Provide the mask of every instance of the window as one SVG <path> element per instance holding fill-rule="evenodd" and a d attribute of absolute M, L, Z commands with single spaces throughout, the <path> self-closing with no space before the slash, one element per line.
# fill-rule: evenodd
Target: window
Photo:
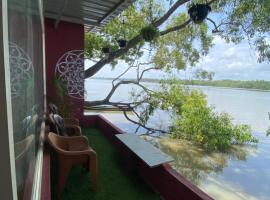
<path fill-rule="evenodd" d="M 16 177 L 18 199 L 30 199 L 32 191 L 36 157 L 38 147 L 41 124 L 43 120 L 44 102 L 43 68 L 43 51 L 42 32 L 41 15 L 39 7 L 39 1 L 35 0 L 8 0 L 8 18 L 9 58 L 10 74 L 11 96 L 13 131 L 15 159 Z"/>

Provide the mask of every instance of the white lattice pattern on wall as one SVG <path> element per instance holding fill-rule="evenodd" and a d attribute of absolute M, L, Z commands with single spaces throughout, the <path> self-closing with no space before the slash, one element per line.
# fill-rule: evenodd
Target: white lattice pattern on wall
<path fill-rule="evenodd" d="M 31 81 L 33 77 L 34 70 L 32 61 L 26 52 L 20 47 L 16 44 L 11 42 L 9 44 L 9 59 L 10 65 L 11 85 L 11 92 L 12 98 L 19 97 L 22 91 L 22 90 L 27 88 L 29 84 L 28 80 L 29 81 Z"/>
<path fill-rule="evenodd" d="M 80 99 L 84 99 L 84 51 L 82 50 L 71 50 L 62 55 L 59 59 L 56 65 L 55 72 L 56 77 L 59 77 L 67 86 L 68 92 L 71 97 Z"/>

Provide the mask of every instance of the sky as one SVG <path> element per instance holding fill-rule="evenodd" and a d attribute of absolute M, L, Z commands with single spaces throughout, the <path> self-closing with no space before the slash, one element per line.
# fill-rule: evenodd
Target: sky
<path fill-rule="evenodd" d="M 219 37 L 215 37 L 213 43 L 216 45 L 211 49 L 209 54 L 201 59 L 197 67 L 202 68 L 206 70 L 215 72 L 215 79 L 219 80 L 220 79 L 246 80 L 270 80 L 270 63 L 266 62 L 262 63 L 257 63 L 258 56 L 255 50 L 251 48 L 251 47 L 248 43 L 248 41 L 244 41 L 236 45 L 231 43 L 227 43 Z"/>
<path fill-rule="evenodd" d="M 257 63 L 257 55 L 255 50 L 251 48 L 247 41 L 244 41 L 236 45 L 231 43 L 227 43 L 222 39 L 220 37 L 216 36 L 213 41 L 214 45 L 207 56 L 202 57 L 196 67 L 182 72 L 176 73 L 179 78 L 184 79 L 188 79 L 192 76 L 192 72 L 198 68 L 201 68 L 206 70 L 215 72 L 214 80 L 218 80 L 228 79 L 237 80 L 265 80 L 270 81 L 270 63 L 266 62 L 262 63 Z M 120 62 L 113 71 L 111 66 L 107 65 L 94 76 L 96 77 L 115 77 L 125 70 L 127 66 L 124 62 Z M 145 78 L 163 78 L 166 73 L 149 72 L 145 74 Z M 135 78 L 136 72 L 133 70 L 126 74 L 123 78 Z M 91 61 L 86 61 L 86 68 L 91 65 Z"/>
<path fill-rule="evenodd" d="M 226 43 L 222 38 L 218 36 L 214 36 L 213 42 L 214 46 L 210 50 L 209 54 L 201 58 L 199 62 L 195 68 L 190 68 L 185 71 L 175 72 L 175 75 L 181 79 L 190 79 L 193 73 L 196 69 L 201 68 L 215 73 L 214 80 L 222 80 L 226 79 L 239 80 L 263 80 L 270 81 L 270 63 L 266 62 L 262 63 L 258 63 L 257 60 L 258 56 L 255 50 L 251 48 L 247 40 L 245 40 L 238 44 Z M 124 62 L 120 62 L 113 71 L 111 66 L 107 65 L 94 76 L 96 77 L 116 77 L 128 67 Z M 145 73 L 145 78 L 157 78 L 155 79 L 163 78 L 167 74 L 153 71 L 151 72 Z M 136 71 L 134 70 L 126 74 L 123 78 L 136 78 Z M 211 15 L 212 19 L 217 20 L 219 16 L 215 14 Z M 86 68 L 92 65 L 90 61 L 85 61 Z M 186 9 L 183 7 L 177 12 L 182 12 Z"/>

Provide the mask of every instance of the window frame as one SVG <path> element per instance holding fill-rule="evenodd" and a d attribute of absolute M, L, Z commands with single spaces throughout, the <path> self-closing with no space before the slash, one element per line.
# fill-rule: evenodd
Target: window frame
<path fill-rule="evenodd" d="M 8 199 L 17 200 L 16 172 L 15 167 L 15 157 L 13 139 L 12 109 L 11 100 L 10 72 L 9 58 L 8 35 L 8 7 L 7 0 L 2 0 L 0 4 L 0 12 L 1 16 L 0 25 L 0 94 L 0 125 L 1 129 L 0 138 L 0 156 L 1 160 L 0 173 L 0 188 L 1 198 Z"/>
<path fill-rule="evenodd" d="M 1 198 L 8 200 L 18 200 L 17 191 L 15 162 L 14 142 L 13 135 L 12 109 L 11 98 L 10 71 L 9 57 L 8 18 L 8 0 L 2 0 L 0 4 L 0 13 L 1 17 L 0 24 L 0 94 L 0 128 L 0 156 L 1 160 L 0 169 L 0 190 Z M 43 149 L 45 138 L 45 113 L 44 115 L 44 119 L 41 126 L 39 144 L 36 159 L 35 171 L 31 196 L 31 200 L 39 200 L 41 197 L 42 171 L 43 163 Z M 43 97 L 44 101 L 43 110 L 46 111 L 46 82 L 45 59 L 45 36 L 44 19 L 43 0 L 38 0 L 41 25 L 42 33 L 42 53 L 43 61 L 42 65 L 43 79 Z"/>

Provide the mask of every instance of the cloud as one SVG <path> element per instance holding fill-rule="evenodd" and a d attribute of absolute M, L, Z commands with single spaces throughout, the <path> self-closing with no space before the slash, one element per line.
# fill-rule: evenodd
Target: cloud
<path fill-rule="evenodd" d="M 256 49 L 252 49 L 247 40 L 242 42 L 238 44 L 227 43 L 220 37 L 216 36 L 213 41 L 214 45 L 207 56 L 201 58 L 199 64 L 194 68 L 190 69 L 185 72 L 178 73 L 180 78 L 188 78 L 192 76 L 192 72 L 197 68 L 202 68 L 206 70 L 215 72 L 215 77 L 213 78 L 217 80 L 222 79 L 247 80 L 270 80 L 270 64 L 266 62 L 262 63 L 258 63 L 257 60 L 258 56 L 255 50 Z M 107 65 L 94 76 L 98 77 L 116 77 L 128 67 L 126 63 L 120 61 L 113 71 L 111 65 Z M 155 72 L 147 72 L 145 75 L 146 78 L 161 78 L 165 76 L 165 73 Z M 136 70 L 134 69 L 128 72 L 124 77 L 127 78 L 136 78 Z M 86 61 L 86 68 L 92 64 L 90 61 Z"/>
<path fill-rule="evenodd" d="M 255 50 L 249 45 L 248 41 L 244 41 L 239 44 L 226 43 L 224 40 L 219 37 L 215 37 L 213 41 L 215 45 L 210 51 L 210 53 L 205 57 L 201 58 L 200 63 L 196 66 L 210 71 L 215 71 L 215 79 L 224 79 L 247 80 L 256 80 L 261 79 L 266 80 L 270 80 L 270 64 L 265 62 L 266 63 L 258 63 L 257 60 L 258 56 Z"/>

